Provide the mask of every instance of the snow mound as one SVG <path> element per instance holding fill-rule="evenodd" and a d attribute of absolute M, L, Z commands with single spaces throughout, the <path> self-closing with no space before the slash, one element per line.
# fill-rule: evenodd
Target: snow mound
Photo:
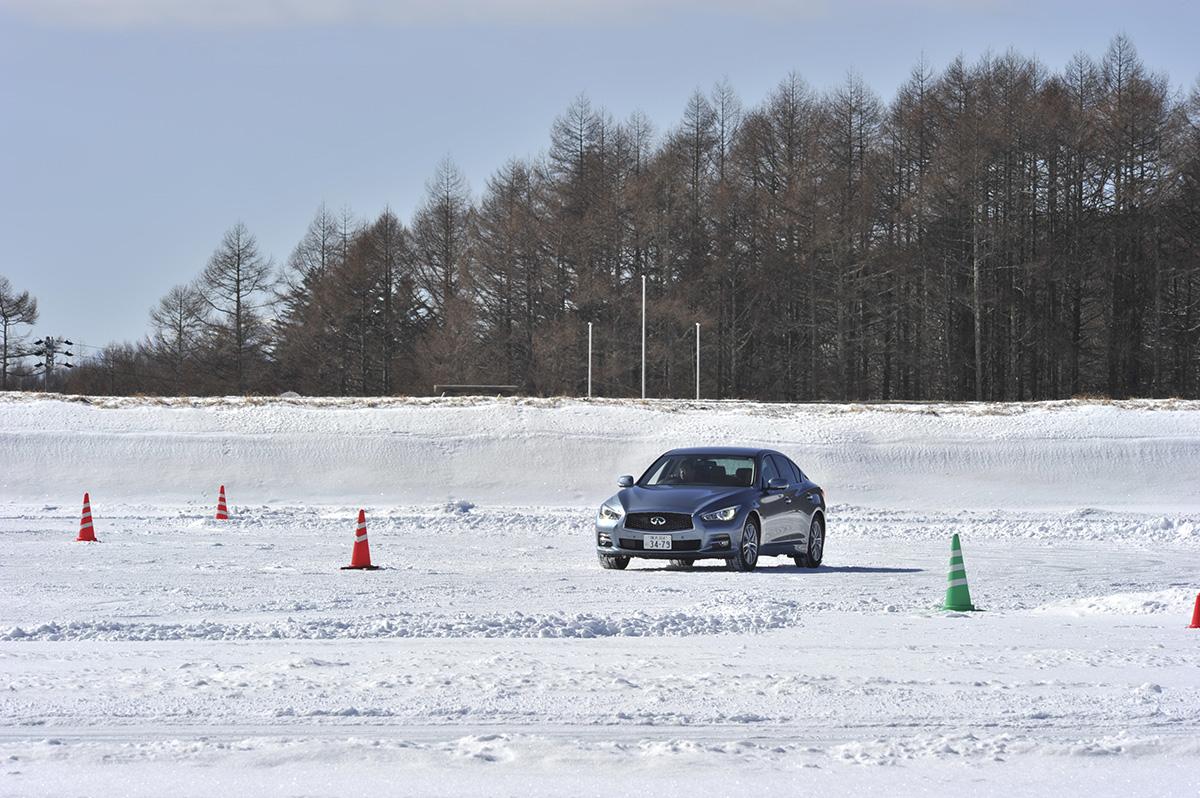
<path fill-rule="evenodd" d="M 1077 598 L 1049 603 L 1039 607 L 1034 611 L 1058 613 L 1081 617 L 1095 615 L 1152 615 L 1171 613 L 1182 617 L 1195 599 L 1195 591 L 1183 588 L 1172 588 L 1154 592 L 1135 592 Z"/>
<path fill-rule="evenodd" d="M 1014 737 L 1007 734 L 984 736 L 965 734 L 920 735 L 859 741 L 832 747 L 830 752 L 834 758 L 848 764 L 867 765 L 895 765 L 922 759 L 959 759 L 976 762 L 994 761 L 1003 762 L 1010 756 L 1036 754 L 1046 756 L 1078 757 L 1149 756 L 1170 752 L 1183 755 L 1194 755 L 1198 747 L 1195 742 L 1135 737 L 1124 733 L 1063 741 L 1048 741 Z"/>
<path fill-rule="evenodd" d="M 663 613 L 639 611 L 617 617 L 586 613 L 574 614 L 544 613 L 478 614 L 444 617 L 399 613 L 360 620 L 319 619 L 260 622 L 224 622 L 210 621 L 182 624 L 141 622 L 89 621 L 51 622 L 28 627 L 15 626 L 0 630 L 0 641 L 139 641 L 207 640 L 226 641 L 292 639 L 303 640 L 415 638 L 592 638 L 615 637 L 678 637 L 725 634 L 750 634 L 800 625 L 803 609 L 797 602 L 780 602 L 769 610 L 725 613 L 699 610 L 685 610 Z"/>
<path fill-rule="evenodd" d="M 1151 543 L 1190 546 L 1200 543 L 1200 516 L 1190 514 L 1171 517 L 1113 512 L 1091 508 L 1066 511 L 1047 510 L 1010 512 L 999 514 L 993 511 L 967 510 L 934 513 L 876 509 L 840 505 L 831 516 L 831 528 L 838 537 L 887 538 L 927 541 L 947 540 L 952 533 L 961 533 L 964 541 L 997 540 L 1043 542 L 1051 543 L 1124 542 L 1139 546 Z"/>

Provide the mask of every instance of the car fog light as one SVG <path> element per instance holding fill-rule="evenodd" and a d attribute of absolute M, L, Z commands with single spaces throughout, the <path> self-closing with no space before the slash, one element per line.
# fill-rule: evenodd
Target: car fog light
<path fill-rule="evenodd" d="M 730 544 L 730 540 L 728 536 L 722 535 L 714 538 L 714 546 L 718 548 L 729 548 Z"/>
<path fill-rule="evenodd" d="M 611 547 L 612 545 L 611 537 L 605 533 L 598 533 L 598 545 L 602 547 Z"/>

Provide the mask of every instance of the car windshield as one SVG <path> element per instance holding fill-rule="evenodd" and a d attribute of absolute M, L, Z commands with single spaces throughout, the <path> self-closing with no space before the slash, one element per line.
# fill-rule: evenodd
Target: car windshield
<path fill-rule="evenodd" d="M 710 454 L 677 454 L 665 455 L 655 462 L 638 483 L 644 487 L 676 485 L 742 487 L 750 487 L 754 484 L 755 472 L 754 458 L 749 456 L 734 456 Z"/>

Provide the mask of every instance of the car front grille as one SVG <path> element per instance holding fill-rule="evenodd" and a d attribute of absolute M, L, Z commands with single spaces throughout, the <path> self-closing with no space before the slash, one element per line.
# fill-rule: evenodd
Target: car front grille
<path fill-rule="evenodd" d="M 693 529 L 692 515 L 681 513 L 628 513 L 624 523 L 625 528 L 635 530 L 653 532 L 667 532 L 684 531 Z"/>
<path fill-rule="evenodd" d="M 669 551 L 698 551 L 701 546 L 701 540 L 680 540 L 672 542 L 672 547 Z M 622 549 L 629 550 L 644 550 L 643 545 L 643 541 L 639 539 L 619 538 L 619 544 Z"/>

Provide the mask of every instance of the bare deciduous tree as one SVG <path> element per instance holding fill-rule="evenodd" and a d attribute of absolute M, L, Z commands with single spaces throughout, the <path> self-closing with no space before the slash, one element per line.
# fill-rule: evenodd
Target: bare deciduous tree
<path fill-rule="evenodd" d="M 198 383 L 191 376 L 202 346 L 208 307 L 200 291 L 193 285 L 180 285 L 172 288 L 151 311 L 151 332 L 146 348 L 148 353 L 162 365 L 170 376 L 175 390 L 182 395 Z"/>
<path fill-rule="evenodd" d="M 17 362 L 25 355 L 22 345 L 26 336 L 17 332 L 17 325 L 31 325 L 37 322 L 38 316 L 37 300 L 27 291 L 17 293 L 8 278 L 0 274 L 0 390 L 8 390 L 9 383 L 10 364 Z"/>
<path fill-rule="evenodd" d="M 274 283 L 272 262 L 260 254 L 256 240 L 243 223 L 239 222 L 225 234 L 200 276 L 198 286 L 205 303 L 212 311 L 209 323 L 220 351 L 227 352 L 232 361 L 234 378 L 232 382 L 238 393 L 245 393 L 249 383 L 248 375 L 254 362 L 262 357 L 266 344 L 266 329 L 261 310 L 268 305 L 267 296 Z"/>

